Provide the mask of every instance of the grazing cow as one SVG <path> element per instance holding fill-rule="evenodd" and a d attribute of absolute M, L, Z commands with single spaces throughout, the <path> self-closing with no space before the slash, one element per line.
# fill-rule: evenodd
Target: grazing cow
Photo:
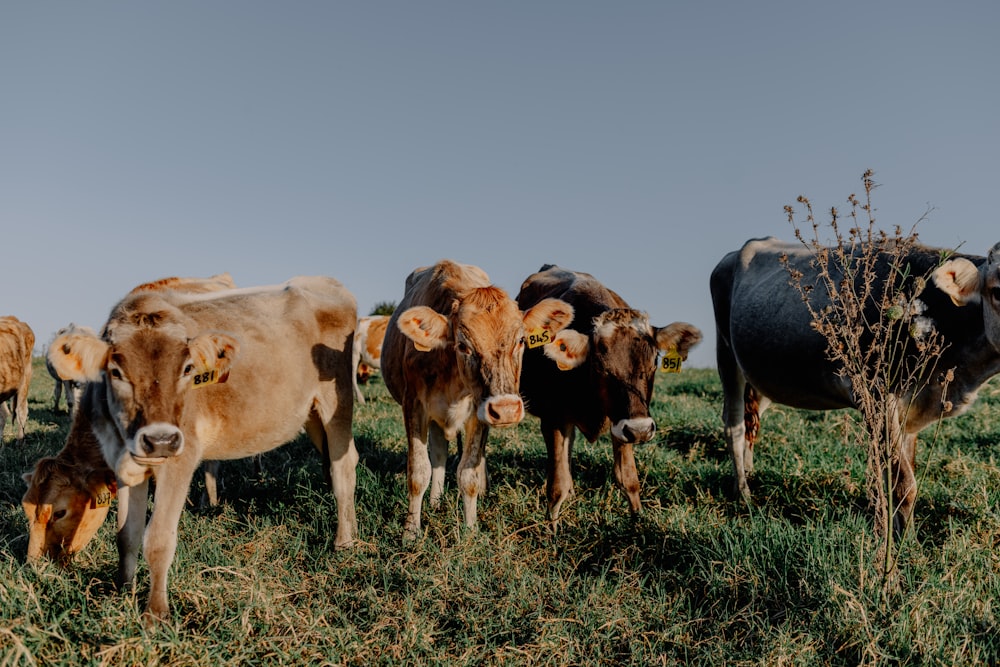
<path fill-rule="evenodd" d="M 75 410 L 70 433 L 65 446 L 57 455 L 39 460 L 32 471 L 22 476 L 28 487 L 21 503 L 29 521 L 29 541 L 27 555 L 29 561 L 36 560 L 46 555 L 55 560 L 65 563 L 91 540 L 106 518 L 112 499 L 117 493 L 115 475 L 103 458 L 100 444 L 91 427 L 88 411 Z M 83 392 L 97 390 L 98 385 L 80 384 Z"/>
<path fill-rule="evenodd" d="M 352 363 L 355 370 L 355 384 L 356 400 L 362 404 L 366 402 L 358 383 L 365 383 L 373 372 L 379 371 L 381 367 L 381 349 L 390 316 L 384 316 L 369 316 L 359 318 L 355 334 Z"/>
<path fill-rule="evenodd" d="M 698 327 L 678 321 L 662 328 L 650 326 L 647 314 L 631 308 L 626 301 L 591 275 L 546 264 L 524 281 L 516 300 L 520 308 L 528 308 L 546 298 L 558 298 L 572 305 L 575 313 L 572 325 L 544 344 L 527 351 L 520 387 L 529 411 L 539 417 L 542 434 L 547 446 L 547 480 L 548 514 L 551 521 L 557 521 L 562 504 L 572 493 L 571 457 L 576 428 L 592 443 L 610 427 L 613 449 L 615 482 L 627 497 L 632 513 L 640 512 L 641 506 L 633 445 L 649 441 L 656 429 L 649 412 L 659 352 L 674 351 L 682 360 L 703 337 Z"/>
<path fill-rule="evenodd" d="M 35 340 L 34 333 L 28 325 L 13 316 L 2 316 L 0 320 L 0 441 L 8 418 L 13 417 L 17 430 L 17 443 L 23 443 L 28 416 L 28 393 L 32 376 L 32 353 Z M 8 408 L 7 401 L 11 402 L 13 409 Z"/>
<path fill-rule="evenodd" d="M 46 353 L 46 369 L 54 381 L 53 402 L 53 411 L 59 411 L 60 397 L 64 394 L 68 412 L 72 412 L 83 390 L 83 383 L 63 379 L 59 377 Z M 74 322 L 56 331 L 55 337 L 75 331 L 81 330 L 91 333 L 95 332 L 89 327 L 78 326 Z"/>
<path fill-rule="evenodd" d="M 337 547 L 351 546 L 356 530 L 354 496 L 358 456 L 351 431 L 353 404 L 351 346 L 357 317 L 354 298 L 338 281 L 323 277 L 296 277 L 281 285 L 203 294 L 146 292 L 129 295 L 113 309 L 101 337 L 68 335 L 53 342 L 54 365 L 61 376 L 95 383 L 84 395 L 77 412 L 84 411 L 119 484 L 119 585 L 134 581 L 141 540 L 151 577 L 147 620 L 164 619 L 168 613 L 167 574 L 176 549 L 178 523 L 194 471 L 202 460 L 239 458 L 267 451 L 294 439 L 303 427 L 325 458 L 338 508 Z M 156 479 L 156 499 L 147 527 L 145 519 L 149 476 Z"/>
<path fill-rule="evenodd" d="M 457 478 L 467 527 L 476 526 L 477 500 L 486 483 L 485 447 L 490 426 L 514 426 L 523 419 L 524 407 L 518 389 L 526 331 L 545 330 L 552 336 L 572 319 L 572 308 L 562 300 L 546 299 L 527 312 L 521 312 L 503 289 L 491 285 L 488 276 L 478 267 L 442 260 L 433 266 L 417 269 L 407 278 L 404 297 L 391 318 L 383 343 L 382 375 L 389 392 L 402 407 L 408 442 L 407 483 L 409 503 L 404 529 L 404 540 L 420 536 L 422 498 L 430 483 L 430 504 L 437 507 L 442 495 L 448 444 L 464 425 L 465 437 Z"/>
<path fill-rule="evenodd" d="M 736 493 L 749 497 L 747 478 L 753 467 L 753 447 L 760 416 L 772 401 L 798 408 L 818 410 L 856 407 L 849 379 L 839 374 L 840 368 L 828 359 L 826 339 L 811 327 L 811 316 L 797 288 L 791 284 L 789 269 L 803 273 L 802 285 L 813 286 L 810 303 L 819 310 L 830 302 L 811 261 L 815 255 L 801 244 L 789 244 L 770 237 L 750 240 L 739 250 L 727 254 L 712 272 L 710 282 L 718 334 L 718 368 L 724 392 L 723 418 L 725 435 L 732 456 Z M 919 334 L 932 326 L 946 344 L 933 372 L 928 370 L 913 387 L 899 388 L 896 395 L 902 440 L 898 461 L 893 464 L 895 533 L 903 533 L 911 518 L 916 497 L 915 461 L 917 432 L 941 418 L 961 414 L 972 404 L 981 385 L 1000 370 L 1000 243 L 991 248 L 988 258 L 958 254 L 943 262 L 946 251 L 917 246 L 904 257 L 911 276 L 930 276 L 919 297 L 921 313 L 912 313 L 911 330 Z M 890 271 L 884 255 L 876 266 L 876 275 L 857 277 L 875 280 L 878 295 Z M 953 369 L 953 379 L 945 382 L 944 375 Z M 843 278 L 832 275 L 838 284 Z M 788 268 L 781 261 L 787 256 Z"/>

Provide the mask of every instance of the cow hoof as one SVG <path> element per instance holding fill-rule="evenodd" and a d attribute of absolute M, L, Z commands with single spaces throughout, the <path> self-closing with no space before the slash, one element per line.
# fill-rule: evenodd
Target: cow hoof
<path fill-rule="evenodd" d="M 169 614 L 167 610 L 156 612 L 148 608 L 142 615 L 141 621 L 145 630 L 149 631 L 153 631 L 166 624 Z"/>

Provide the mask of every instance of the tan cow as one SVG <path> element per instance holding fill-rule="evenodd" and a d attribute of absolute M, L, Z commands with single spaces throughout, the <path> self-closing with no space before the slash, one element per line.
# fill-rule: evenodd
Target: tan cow
<path fill-rule="evenodd" d="M 28 559 L 33 560 L 46 555 L 65 564 L 91 540 L 106 518 L 110 501 L 116 494 L 115 475 L 104 460 L 99 444 L 90 427 L 89 415 L 77 413 L 69 403 L 70 396 L 78 400 L 87 387 L 85 381 L 61 380 L 48 353 L 53 351 L 52 340 L 46 355 L 46 366 L 58 385 L 63 382 L 74 389 L 67 392 L 67 401 L 72 413 L 71 429 L 64 447 L 57 455 L 39 460 L 32 471 L 22 476 L 28 487 L 22 501 L 29 525 Z M 236 286 L 227 272 L 206 278 L 194 277 L 170 277 L 142 284 L 130 290 L 129 294 L 169 290 L 202 293 L 231 289 Z M 219 461 L 205 461 L 206 495 L 213 498 Z M 57 332 L 56 338 L 69 334 L 97 335 L 92 328 L 71 324 Z"/>
<path fill-rule="evenodd" d="M 358 384 L 366 382 L 372 373 L 381 370 L 381 350 L 390 316 L 368 316 L 359 318 L 355 334 L 352 364 L 355 371 L 355 384 L 356 400 L 363 405 L 366 401 Z"/>
<path fill-rule="evenodd" d="M 23 443 L 28 416 L 28 392 L 32 376 L 32 352 L 35 340 L 34 333 L 28 325 L 13 316 L 2 316 L 0 320 L 0 441 L 8 418 L 12 417 L 17 426 L 17 443 Z M 12 403 L 13 409 L 8 408 L 8 400 Z"/>
<path fill-rule="evenodd" d="M 409 504 L 404 530 L 404 540 L 420 536 L 422 498 L 429 484 L 431 507 L 438 505 L 443 490 L 448 444 L 464 426 L 465 439 L 457 472 L 458 484 L 464 507 L 465 524 L 473 528 L 477 519 L 477 499 L 486 484 L 485 447 L 490 426 L 513 426 L 522 420 L 525 408 L 517 390 L 527 332 L 545 330 L 552 336 L 573 319 L 573 308 L 559 299 L 546 299 L 523 313 L 503 289 L 491 285 L 487 274 L 477 267 L 443 260 L 431 267 L 417 269 L 407 278 L 404 297 L 391 318 L 383 344 L 382 375 L 389 392 L 402 406 L 408 443 L 407 481 Z"/>
<path fill-rule="evenodd" d="M 195 469 L 202 460 L 240 458 L 267 451 L 294 439 L 303 427 L 329 463 L 329 472 L 338 509 L 337 547 L 350 546 L 356 531 L 354 495 L 358 456 L 351 431 L 353 404 L 350 358 L 356 315 L 355 298 L 337 281 L 326 277 L 298 277 L 280 285 L 198 295 L 173 291 L 131 294 L 114 308 L 104 329 L 105 339 L 89 336 L 65 337 L 54 342 L 53 349 L 61 352 L 54 362 L 59 375 L 95 383 L 84 395 L 78 411 L 86 410 L 106 460 L 115 472 L 118 482 L 119 585 L 134 581 L 141 540 L 152 580 L 146 619 L 164 619 L 168 613 L 167 574 L 176 549 L 178 522 Z M 149 477 L 156 478 L 157 498 L 147 527 L 145 519 Z"/>
<path fill-rule="evenodd" d="M 46 367 L 47 371 L 54 381 L 53 400 L 53 410 L 58 412 L 61 397 L 64 393 L 68 412 L 72 413 L 83 389 L 84 384 L 60 378 L 53 367 L 46 350 Z M 91 333 L 95 333 L 90 328 L 71 323 L 56 332 L 53 338 L 78 330 L 85 330 Z"/>
<path fill-rule="evenodd" d="M 21 501 L 29 522 L 29 540 L 27 558 L 31 562 L 45 555 L 65 564 L 91 540 L 105 520 L 117 487 L 114 473 L 104 460 L 100 445 L 91 427 L 88 411 L 74 410 L 71 429 L 64 448 L 56 455 L 38 460 L 32 472 L 22 475 L 29 488 Z M 82 383 L 81 397 L 90 385 Z"/>

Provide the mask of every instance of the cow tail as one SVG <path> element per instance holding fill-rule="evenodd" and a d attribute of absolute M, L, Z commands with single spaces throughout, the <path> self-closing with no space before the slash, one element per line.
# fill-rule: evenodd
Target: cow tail
<path fill-rule="evenodd" d="M 760 427 L 760 417 L 759 404 L 760 396 L 757 391 L 750 383 L 745 384 L 744 401 L 744 414 L 745 436 L 747 445 L 752 448 L 757 438 Z"/>

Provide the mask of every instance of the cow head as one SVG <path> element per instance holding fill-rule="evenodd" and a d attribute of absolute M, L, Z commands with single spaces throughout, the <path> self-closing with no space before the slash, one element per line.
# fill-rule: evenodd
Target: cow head
<path fill-rule="evenodd" d="M 986 262 L 977 268 L 974 263 L 964 258 L 953 258 L 942 263 L 932 274 L 932 279 L 937 287 L 950 296 L 956 306 L 981 303 L 983 307 L 984 328 L 987 338 L 996 350 L 1000 352 L 1000 243 L 996 243 L 989 251 Z"/>
<path fill-rule="evenodd" d="M 418 351 L 427 352 L 450 348 L 457 363 L 457 371 L 477 407 L 477 416 L 480 421 L 491 426 L 515 425 L 524 417 L 524 405 L 519 393 L 519 384 L 526 337 L 529 332 L 545 332 L 546 336 L 553 337 L 573 319 L 573 307 L 558 299 L 545 299 L 523 313 L 502 289 L 495 287 L 473 289 L 460 300 L 455 300 L 447 317 L 426 306 L 415 306 L 400 314 L 398 321 L 399 330 L 410 339 Z"/>
<path fill-rule="evenodd" d="M 233 337 L 222 333 L 208 333 L 192 338 L 179 337 L 172 328 L 134 328 L 113 343 L 91 335 L 75 335 L 56 338 L 50 357 L 60 376 L 100 383 L 110 417 L 108 429 L 96 429 L 107 459 L 123 484 L 132 485 L 139 483 L 148 476 L 150 468 L 181 454 L 184 447 L 184 434 L 178 426 L 188 393 L 227 380 L 232 361 L 238 351 L 238 343 Z"/>
<path fill-rule="evenodd" d="M 28 561 L 33 561 L 47 555 L 54 560 L 66 562 L 89 542 L 103 523 L 108 513 L 112 498 L 117 494 L 114 474 L 108 469 L 93 469 L 54 457 L 47 457 L 38 461 L 33 471 L 22 475 L 29 488 L 21 501 L 29 523 Z"/>
<path fill-rule="evenodd" d="M 607 310 L 594 318 L 591 336 L 566 328 L 544 347 L 544 352 L 562 371 L 576 368 L 589 361 L 591 372 L 606 414 L 612 421 L 612 436 L 622 442 L 640 443 L 648 441 L 655 431 L 655 425 L 649 414 L 649 404 L 652 396 L 658 352 L 676 351 L 683 359 L 687 359 L 688 351 L 702 339 L 701 331 L 689 323 L 677 322 L 661 328 L 651 326 L 645 313 L 626 308 Z"/>

